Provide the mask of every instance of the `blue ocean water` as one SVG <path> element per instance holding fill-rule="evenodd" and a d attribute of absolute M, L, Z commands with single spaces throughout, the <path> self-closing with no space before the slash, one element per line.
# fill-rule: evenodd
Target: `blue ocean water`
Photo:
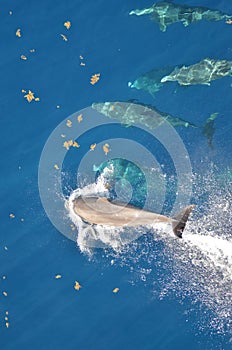
<path fill-rule="evenodd" d="M 1 39 L 1 96 L 1 168 L 0 177 L 2 197 L 1 208 L 0 265 L 0 341 L 1 349 L 119 349 L 212 349 L 230 349 L 232 340 L 231 305 L 227 298 L 231 298 L 231 287 L 222 283 L 224 273 L 209 262 L 213 245 L 208 241 L 206 250 L 209 254 L 206 261 L 202 258 L 204 269 L 195 264 L 195 280 L 191 270 L 187 275 L 188 259 L 196 261 L 198 257 L 182 252 L 186 260 L 180 261 L 174 249 L 180 254 L 181 248 L 179 243 L 173 243 L 173 248 L 163 240 L 140 237 L 137 244 L 116 253 L 111 249 L 96 249 L 91 257 L 81 251 L 77 244 L 63 236 L 51 223 L 42 206 L 38 185 L 38 168 L 41 154 L 46 141 L 57 125 L 74 113 L 90 106 L 95 102 L 137 99 L 144 103 L 155 105 L 158 109 L 201 126 L 211 113 L 220 113 L 215 122 L 214 149 L 209 149 L 206 140 L 198 129 L 178 129 L 179 134 L 189 154 L 193 170 L 195 191 L 193 196 L 199 206 L 198 216 L 191 222 L 191 231 L 204 227 L 204 234 L 214 238 L 214 233 L 231 242 L 230 220 L 231 194 L 231 109 L 231 77 L 216 80 L 209 86 L 178 87 L 175 83 L 166 85 L 157 94 L 155 99 L 144 91 L 128 88 L 128 82 L 134 80 L 141 74 L 156 67 L 193 64 L 206 57 L 232 60 L 232 46 L 231 42 L 232 26 L 223 21 L 195 23 L 185 28 L 181 23 L 173 24 L 163 34 L 156 23 L 149 21 L 148 17 L 128 16 L 131 9 L 152 6 L 152 1 L 77 1 L 55 2 L 50 0 L 19 2 L 2 0 L 0 13 Z M 179 1 L 180 4 L 196 5 L 216 8 L 227 13 L 232 13 L 232 5 L 226 1 Z M 28 103 L 22 90 L 31 90 L 41 101 Z M 100 72 L 100 80 L 94 85 L 89 84 L 91 76 Z M 208 221 L 199 211 L 212 206 Z M 165 151 L 157 146 L 153 152 L 158 157 Z M 89 142 L 94 142 L 100 135 L 89 135 Z M 82 288 L 78 291 L 74 289 L 75 280 L 79 282 Z M 107 139 L 109 135 L 106 127 L 101 137 Z M 72 23 L 69 30 L 63 24 L 68 20 Z M 21 37 L 16 36 L 17 29 L 21 29 Z M 200 277 L 202 273 L 208 278 L 202 281 Z M 20 59 L 20 55 L 25 55 L 27 60 Z M 76 155 L 78 163 L 82 153 Z M 125 138 L 130 128 L 125 128 Z M 66 42 L 60 34 L 67 36 Z M 54 277 L 60 273 L 60 280 Z M 171 172 L 166 163 L 167 173 Z M 117 287 L 119 292 L 111 292 Z M 161 155 L 160 163 L 165 162 Z M 74 189 L 73 179 L 70 186 Z M 220 178 L 219 185 L 214 183 Z"/>

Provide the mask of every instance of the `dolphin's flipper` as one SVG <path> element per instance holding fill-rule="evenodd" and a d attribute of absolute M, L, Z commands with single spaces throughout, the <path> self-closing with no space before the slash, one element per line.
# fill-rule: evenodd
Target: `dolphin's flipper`
<path fill-rule="evenodd" d="M 172 223 L 173 232 L 177 237 L 182 238 L 182 234 L 184 230 L 186 223 L 192 210 L 195 206 L 196 205 L 189 205 L 183 210 L 174 218 L 176 221 Z"/>

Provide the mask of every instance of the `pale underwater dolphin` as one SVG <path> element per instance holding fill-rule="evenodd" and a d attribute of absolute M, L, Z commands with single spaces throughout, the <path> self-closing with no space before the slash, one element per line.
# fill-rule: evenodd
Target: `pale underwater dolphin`
<path fill-rule="evenodd" d="M 144 15 L 150 15 L 151 20 L 158 23 L 161 31 L 165 32 L 168 25 L 175 23 L 180 22 L 186 27 L 192 23 L 197 22 L 202 20 L 211 21 L 217 21 L 231 19 L 232 16 L 222 12 L 221 11 L 199 6 L 195 6 L 181 5 L 165 1 L 160 2 L 156 3 L 149 8 L 145 8 L 141 10 L 138 9 L 130 11 L 129 15 L 135 15 L 139 16 Z"/>
<path fill-rule="evenodd" d="M 116 201 L 111 201 L 104 197 L 85 197 L 79 196 L 78 198 L 74 199 L 72 203 L 74 212 L 84 221 L 92 225 L 98 225 L 120 227 L 130 227 L 143 226 L 156 223 L 171 223 L 174 234 L 181 239 L 187 221 L 191 212 L 195 205 L 190 205 L 185 208 L 174 218 L 172 218 L 162 215 L 127 204 Z"/>

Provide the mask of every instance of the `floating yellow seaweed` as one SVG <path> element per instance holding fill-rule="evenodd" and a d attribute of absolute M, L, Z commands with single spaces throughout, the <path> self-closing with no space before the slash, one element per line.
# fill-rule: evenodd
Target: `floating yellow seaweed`
<path fill-rule="evenodd" d="M 96 143 L 90 145 L 90 150 L 93 151 L 94 151 L 96 147 Z"/>
<path fill-rule="evenodd" d="M 75 140 L 72 145 L 74 147 L 79 148 L 80 146 Z"/>
<path fill-rule="evenodd" d="M 64 34 L 60 34 L 60 35 L 63 39 L 64 41 L 68 41 L 67 35 L 66 37 Z"/>
<path fill-rule="evenodd" d="M 72 127 L 72 121 L 68 119 L 66 123 L 67 128 L 68 127 Z"/>
<path fill-rule="evenodd" d="M 71 22 L 70 21 L 66 21 L 65 23 L 64 21 L 64 26 L 68 29 L 70 29 L 71 25 Z"/>
<path fill-rule="evenodd" d="M 93 75 L 92 76 L 90 82 L 92 85 L 96 84 L 100 78 L 100 73 L 98 73 Z"/>
<path fill-rule="evenodd" d="M 81 287 L 82 286 L 78 283 L 80 282 L 75 281 L 74 289 L 79 291 Z"/>
<path fill-rule="evenodd" d="M 34 94 L 30 89 L 29 92 L 23 97 L 26 98 L 29 103 L 34 99 L 35 99 Z"/>
<path fill-rule="evenodd" d="M 112 292 L 114 293 L 118 293 L 119 289 L 117 286 L 116 288 L 114 288 Z"/>
<path fill-rule="evenodd" d="M 83 120 L 83 115 L 81 114 L 79 115 L 78 115 L 77 119 L 79 123 Z"/>
<path fill-rule="evenodd" d="M 34 96 L 34 94 L 30 89 L 26 95 L 24 95 L 24 99 L 25 97 L 29 103 L 33 100 L 37 101 L 36 102 L 41 100 L 39 98 Z M 21 91 L 24 93 L 27 91 L 23 90 Z"/>
<path fill-rule="evenodd" d="M 21 29 L 17 29 L 16 34 L 17 37 L 21 37 L 22 36 L 21 31 Z"/>
<path fill-rule="evenodd" d="M 68 151 L 70 147 L 68 141 L 65 141 L 63 144 L 64 148 L 65 147 Z"/>
<path fill-rule="evenodd" d="M 54 277 L 57 279 L 59 279 L 63 277 L 59 274 L 58 274 Z"/>
<path fill-rule="evenodd" d="M 111 150 L 109 148 L 109 144 L 107 143 L 106 142 L 103 146 L 103 150 L 106 156 L 109 152 Z"/>
<path fill-rule="evenodd" d="M 77 142 L 72 140 L 67 140 L 69 141 L 65 141 L 63 144 L 64 147 L 68 150 L 69 150 L 71 146 L 77 148 L 81 147 L 80 146 Z"/>

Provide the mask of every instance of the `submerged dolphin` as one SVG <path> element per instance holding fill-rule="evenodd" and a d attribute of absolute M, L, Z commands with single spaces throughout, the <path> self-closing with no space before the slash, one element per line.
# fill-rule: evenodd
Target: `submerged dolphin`
<path fill-rule="evenodd" d="M 187 26 L 194 22 L 203 20 L 212 21 L 218 21 L 224 19 L 231 19 L 232 16 L 224 13 L 218 10 L 214 10 L 204 7 L 197 7 L 184 5 L 180 5 L 169 2 L 158 2 L 151 6 L 150 8 L 146 8 L 141 10 L 133 10 L 128 14 L 131 15 L 135 14 L 137 16 L 150 14 L 150 19 L 158 23 L 161 31 L 165 32 L 168 25 L 173 23 L 182 22 L 184 26 Z"/>
<path fill-rule="evenodd" d="M 169 81 L 177 81 L 181 85 L 195 85 L 197 84 L 210 85 L 210 81 L 232 75 L 232 60 L 215 60 L 210 58 L 206 58 L 201 61 L 193 65 L 187 66 L 182 66 L 181 68 L 177 67 L 168 75 L 164 76 L 161 80 L 162 83 Z"/>
<path fill-rule="evenodd" d="M 131 88 L 135 88 L 139 90 L 141 89 L 146 91 L 152 95 L 154 97 L 155 93 L 159 91 L 161 88 L 163 84 L 160 80 L 165 76 L 169 75 L 175 68 L 176 67 L 164 67 L 162 68 L 156 68 L 145 73 L 141 75 L 133 82 L 128 82 L 128 86 Z"/>
<path fill-rule="evenodd" d="M 214 113 L 208 118 L 203 126 L 198 126 L 194 124 L 180 118 L 175 117 L 167 113 L 160 111 L 153 106 L 140 103 L 136 101 L 132 101 L 128 102 L 115 102 L 93 103 L 91 107 L 106 116 L 110 118 L 119 120 L 122 124 L 126 126 L 130 126 L 134 124 L 142 124 L 150 129 L 154 129 L 159 126 L 166 122 L 170 123 L 173 127 L 189 127 L 202 129 L 202 133 L 207 139 L 209 147 L 213 146 L 212 145 L 212 141 L 215 130 L 214 127 L 214 119 L 217 117 L 218 113 Z"/>
<path fill-rule="evenodd" d="M 72 201 L 73 209 L 76 215 L 78 215 L 81 219 L 90 224 L 119 227 L 130 227 L 143 226 L 156 223 L 168 223 L 172 224 L 172 228 L 174 233 L 177 237 L 182 238 L 182 234 L 189 216 L 195 205 L 189 205 L 174 218 L 172 218 L 149 211 L 138 208 L 128 204 L 115 201 L 111 201 L 104 197 L 84 197 L 80 196 Z"/>

